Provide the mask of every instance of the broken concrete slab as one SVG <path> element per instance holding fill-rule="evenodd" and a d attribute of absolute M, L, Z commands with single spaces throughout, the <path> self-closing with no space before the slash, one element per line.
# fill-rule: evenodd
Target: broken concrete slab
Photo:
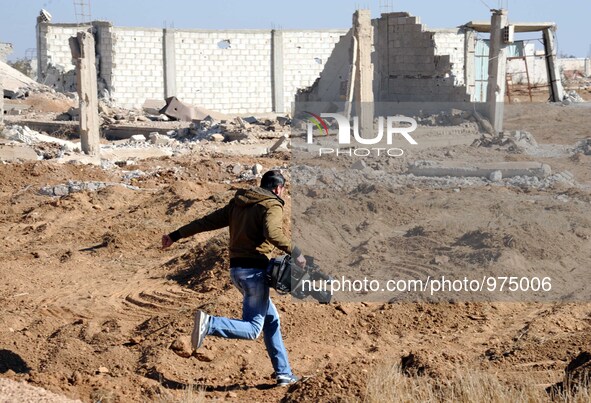
<path fill-rule="evenodd" d="M 166 104 L 162 109 L 157 112 L 160 114 L 164 114 L 170 118 L 182 121 L 202 120 L 209 116 L 218 121 L 229 120 L 227 115 L 201 107 L 197 107 L 183 102 L 175 97 L 170 97 L 166 99 Z"/>
<path fill-rule="evenodd" d="M 167 136 L 164 136 L 160 134 L 157 132 L 153 132 L 149 134 L 149 142 L 155 145 L 167 145 L 174 141 Z"/>
<path fill-rule="evenodd" d="M 191 121 L 195 119 L 195 114 L 193 108 L 189 105 L 184 103 L 175 97 L 171 97 L 166 99 L 166 105 L 158 112 L 164 114 L 170 118 L 182 121 Z"/>
<path fill-rule="evenodd" d="M 16 144 L 0 144 L 0 160 L 8 162 L 23 161 L 36 161 L 40 159 L 34 149 L 30 147 Z"/>
<path fill-rule="evenodd" d="M 59 144 L 65 151 L 72 152 L 80 150 L 80 144 L 69 141 L 56 138 L 36 132 L 25 126 L 14 125 L 7 128 L 0 133 L 0 137 L 10 140 L 20 142 L 29 145 L 42 142 L 46 142 Z"/>
<path fill-rule="evenodd" d="M 132 135 L 130 139 L 130 142 L 144 142 L 146 141 L 146 137 L 142 134 L 135 134 L 137 135 Z"/>
<path fill-rule="evenodd" d="M 34 80 L 15 69 L 11 67 L 7 64 L 1 61 L 0 62 L 0 86 L 3 90 L 3 92 L 7 91 L 17 93 L 20 89 L 25 88 L 32 86 L 36 86 L 37 84 Z"/>
<path fill-rule="evenodd" d="M 281 148 L 287 150 L 288 136 L 289 135 L 285 134 L 279 138 L 269 149 L 269 153 L 272 153 L 277 151 Z"/>
<path fill-rule="evenodd" d="M 519 176 L 534 176 L 541 179 L 551 175 L 551 167 L 545 163 L 523 161 L 517 162 L 468 163 L 445 161 L 447 162 L 426 161 L 422 160 L 411 163 L 407 172 L 417 176 L 423 176 L 444 177 L 448 176 L 455 177 L 483 177 L 485 178 L 498 177 L 498 173 L 492 175 L 494 171 L 499 171 L 502 178 L 509 178 Z"/>
<path fill-rule="evenodd" d="M 215 133 L 210 136 L 211 141 L 218 142 L 223 142 L 225 138 L 222 134 L 218 133 Z"/>

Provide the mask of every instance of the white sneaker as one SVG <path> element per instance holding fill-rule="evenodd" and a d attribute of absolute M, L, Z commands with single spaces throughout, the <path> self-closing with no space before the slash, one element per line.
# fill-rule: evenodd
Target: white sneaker
<path fill-rule="evenodd" d="M 199 310 L 195 315 L 194 320 L 194 327 L 191 336 L 191 343 L 194 350 L 196 350 L 201 347 L 205 337 L 207 335 L 209 328 L 210 315 L 209 315 L 204 312 Z"/>

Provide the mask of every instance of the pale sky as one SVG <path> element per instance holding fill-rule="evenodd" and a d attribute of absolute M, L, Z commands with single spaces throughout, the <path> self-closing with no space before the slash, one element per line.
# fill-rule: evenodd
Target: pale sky
<path fill-rule="evenodd" d="M 44 8 L 52 14 L 54 23 L 77 23 L 74 3 L 84 1 L 90 3 L 92 19 L 110 21 L 116 26 L 157 28 L 168 27 L 182 29 L 322 29 L 334 28 L 345 29 L 350 27 L 352 15 L 356 8 L 371 8 L 373 18 L 386 11 L 406 11 L 421 18 L 421 22 L 431 28 L 449 28 L 461 25 L 471 20 L 490 20 L 489 8 L 508 8 L 510 22 L 554 22 L 558 24 L 557 38 L 559 54 L 588 57 L 591 47 L 591 0 L 557 1 L 553 0 L 313 0 L 282 1 L 278 0 L 217 0 L 213 1 L 193 0 L 0 0 L 0 42 L 13 43 L 14 51 L 9 60 L 24 57 L 26 50 L 35 47 L 35 22 L 40 10 Z M 538 39 L 542 34 L 532 33 L 516 39 Z"/>

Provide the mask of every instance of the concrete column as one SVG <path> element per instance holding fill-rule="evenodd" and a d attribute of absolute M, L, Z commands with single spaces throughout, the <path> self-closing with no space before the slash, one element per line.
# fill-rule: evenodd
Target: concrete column
<path fill-rule="evenodd" d="M 465 41 L 464 45 L 465 47 L 464 51 L 465 63 L 465 82 L 467 93 L 471 96 L 471 100 L 473 101 L 472 97 L 474 93 L 475 87 L 475 57 L 476 35 L 475 31 L 471 30 L 466 30 L 464 36 Z"/>
<path fill-rule="evenodd" d="M 77 84 L 77 89 L 79 97 L 80 111 L 80 127 L 81 147 L 82 151 L 90 155 L 97 155 L 100 153 L 99 132 L 98 100 L 97 93 L 97 78 L 95 54 L 95 41 L 92 33 L 86 31 L 84 32 L 78 32 L 77 37 L 71 37 L 69 41 L 72 57 L 76 62 Z"/>
<path fill-rule="evenodd" d="M 585 77 L 590 77 L 591 75 L 591 60 L 590 58 L 586 58 L 584 64 L 585 67 L 584 70 Z"/>
<path fill-rule="evenodd" d="M 554 42 L 554 34 L 551 28 L 543 29 L 543 36 L 546 59 L 546 63 L 548 75 L 548 81 L 550 86 L 552 102 L 561 102 L 564 98 L 564 89 L 562 85 L 556 54 L 556 48 Z"/>
<path fill-rule="evenodd" d="M 176 65 L 175 42 L 175 29 L 163 29 L 163 58 L 164 64 L 163 68 L 164 74 L 164 98 L 176 96 Z"/>
<path fill-rule="evenodd" d="M 371 54 L 373 38 L 373 27 L 371 21 L 371 14 L 370 10 L 357 10 L 353 16 L 353 31 L 357 44 L 357 52 L 355 73 L 354 96 L 359 123 L 360 133 L 362 137 L 373 136 L 374 101 L 373 84 L 374 73 L 371 58 Z"/>
<path fill-rule="evenodd" d="M 284 98 L 284 76 L 283 71 L 284 67 L 283 52 L 283 32 L 279 30 L 271 30 L 271 56 L 272 70 L 271 75 L 273 111 L 277 113 L 286 113 L 286 108 Z"/>
<path fill-rule="evenodd" d="M 499 10 L 493 10 L 491 21 L 489 64 L 489 72 L 487 94 L 487 98 L 488 117 L 494 128 L 495 132 L 500 133 L 503 129 L 504 101 L 506 81 L 506 56 L 505 51 L 506 45 L 503 40 L 503 29 L 508 23 L 507 11 L 503 9 Z"/>

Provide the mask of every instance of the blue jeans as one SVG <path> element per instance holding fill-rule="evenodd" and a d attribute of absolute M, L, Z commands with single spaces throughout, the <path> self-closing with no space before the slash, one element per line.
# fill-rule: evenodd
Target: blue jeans
<path fill-rule="evenodd" d="M 226 338 L 255 340 L 263 332 L 265 345 L 276 375 L 292 375 L 286 350 L 283 341 L 280 328 L 280 319 L 276 308 L 270 298 L 268 285 L 266 284 L 264 271 L 259 269 L 235 267 L 231 269 L 231 279 L 233 283 L 243 295 L 243 305 L 242 320 L 211 316 L 208 334 Z"/>

